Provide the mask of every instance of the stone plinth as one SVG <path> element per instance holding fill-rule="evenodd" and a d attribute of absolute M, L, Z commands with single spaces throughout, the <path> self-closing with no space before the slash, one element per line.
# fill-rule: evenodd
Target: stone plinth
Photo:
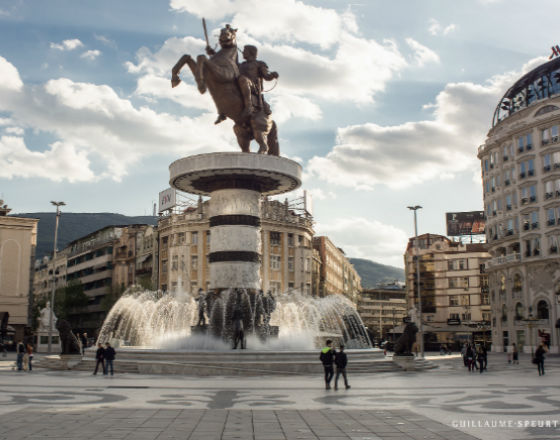
<path fill-rule="evenodd" d="M 170 185 L 179 190 L 193 194 L 210 196 L 209 218 L 210 226 L 210 283 L 212 289 L 241 288 L 256 290 L 261 288 L 260 268 L 261 264 L 261 196 L 282 194 L 298 188 L 301 183 L 301 166 L 294 161 L 280 157 L 247 153 L 210 153 L 183 158 L 170 164 Z"/>

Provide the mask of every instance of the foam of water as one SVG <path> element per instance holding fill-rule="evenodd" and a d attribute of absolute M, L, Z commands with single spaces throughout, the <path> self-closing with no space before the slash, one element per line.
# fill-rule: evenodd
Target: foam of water
<path fill-rule="evenodd" d="M 194 296 L 184 292 L 163 295 L 159 292 L 145 291 L 130 287 L 111 309 L 102 327 L 99 337 L 100 342 L 112 341 L 115 346 L 125 345 L 156 349 L 186 351 L 222 351 L 231 349 L 231 344 L 224 335 L 226 331 L 223 323 L 228 321 L 227 307 L 231 299 L 232 292 L 226 291 L 221 293 L 221 297 L 208 312 L 210 327 L 208 335 L 191 334 L 191 328 L 198 323 L 198 306 Z M 264 341 L 250 331 L 246 331 L 247 344 L 248 350 L 311 350 L 322 344 L 325 338 L 336 338 L 345 343 L 348 348 L 363 348 L 371 346 L 362 322 L 351 302 L 341 295 L 331 295 L 325 298 L 313 298 L 294 291 L 276 296 L 276 307 L 271 316 L 270 325 L 277 326 L 279 330 L 278 337 L 272 337 Z M 223 337 L 212 337 L 211 334 L 216 334 L 216 328 Z"/>

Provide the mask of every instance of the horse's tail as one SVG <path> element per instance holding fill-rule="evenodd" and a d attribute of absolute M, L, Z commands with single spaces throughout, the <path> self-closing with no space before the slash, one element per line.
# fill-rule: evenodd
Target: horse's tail
<path fill-rule="evenodd" d="M 279 156 L 279 150 L 278 133 L 277 126 L 275 122 L 276 121 L 272 121 L 272 126 L 269 132 L 267 137 L 268 149 L 268 154 L 271 155 Z"/>

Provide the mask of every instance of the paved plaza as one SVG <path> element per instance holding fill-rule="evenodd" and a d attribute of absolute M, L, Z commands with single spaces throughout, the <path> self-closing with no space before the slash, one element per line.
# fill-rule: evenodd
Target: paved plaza
<path fill-rule="evenodd" d="M 12 360 L 0 361 L 0 439 L 12 440 L 27 439 L 174 439 L 207 440 L 219 439 L 290 440 L 294 439 L 349 440 L 491 439 L 504 440 L 539 439 L 560 439 L 560 358 L 550 355 L 546 363 L 547 375 L 539 377 L 527 355 L 522 356 L 520 365 L 508 365 L 504 354 L 490 354 L 488 371 L 483 374 L 467 372 L 458 357 L 434 358 L 440 368 L 422 372 L 401 372 L 351 375 L 349 379 L 352 386 L 349 390 L 324 390 L 321 377 L 308 376 L 256 377 L 247 378 L 167 376 L 120 374 L 111 377 L 76 371 L 50 371 L 37 369 L 30 373 L 12 371 Z"/>

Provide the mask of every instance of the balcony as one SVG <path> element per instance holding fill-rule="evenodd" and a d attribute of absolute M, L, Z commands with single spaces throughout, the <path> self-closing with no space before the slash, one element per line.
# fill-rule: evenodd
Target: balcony
<path fill-rule="evenodd" d="M 554 219 L 548 219 L 547 224 L 549 226 L 554 226 L 556 224 L 556 220 Z"/>
<path fill-rule="evenodd" d="M 532 223 L 531 224 L 531 228 L 533 229 L 537 229 L 539 226 L 538 222 L 534 222 Z"/>
<path fill-rule="evenodd" d="M 519 253 L 513 253 L 515 254 L 511 254 L 503 256 L 496 257 L 487 261 L 484 265 L 488 268 L 492 268 L 504 265 L 513 263 L 518 262 L 522 259 Z"/>
<path fill-rule="evenodd" d="M 503 161 L 506 162 L 510 159 L 509 158 L 508 156 L 503 156 Z"/>
<path fill-rule="evenodd" d="M 559 253 L 558 252 L 558 247 L 556 246 L 551 246 L 549 252 L 551 254 Z"/>
<path fill-rule="evenodd" d="M 545 199 L 548 199 L 553 198 L 554 194 L 553 192 L 548 192 L 546 193 L 545 194 Z"/>
<path fill-rule="evenodd" d="M 545 165 L 543 168 L 544 172 L 547 172 L 551 170 L 551 166 L 549 165 Z"/>
<path fill-rule="evenodd" d="M 536 196 L 531 196 L 530 198 L 530 202 L 535 202 L 536 200 Z"/>
<path fill-rule="evenodd" d="M 522 179 L 526 177 L 526 173 L 525 172 L 521 172 L 519 175 L 520 178 Z"/>
<path fill-rule="evenodd" d="M 532 170 L 528 170 L 528 176 L 534 176 L 534 170 L 530 169 Z"/>
<path fill-rule="evenodd" d="M 521 204 L 523 205 L 528 203 L 529 199 L 527 197 L 523 197 L 522 199 L 521 197 Z"/>
<path fill-rule="evenodd" d="M 518 150 L 520 154 L 521 153 L 524 151 L 524 147 L 523 146 L 519 146 Z"/>
<path fill-rule="evenodd" d="M 532 149 L 532 144 L 527 144 L 526 147 L 527 151 L 533 150 Z"/>
<path fill-rule="evenodd" d="M 504 183 L 505 183 L 506 186 L 509 186 L 511 183 L 512 182 L 508 179 L 506 179 Z"/>

